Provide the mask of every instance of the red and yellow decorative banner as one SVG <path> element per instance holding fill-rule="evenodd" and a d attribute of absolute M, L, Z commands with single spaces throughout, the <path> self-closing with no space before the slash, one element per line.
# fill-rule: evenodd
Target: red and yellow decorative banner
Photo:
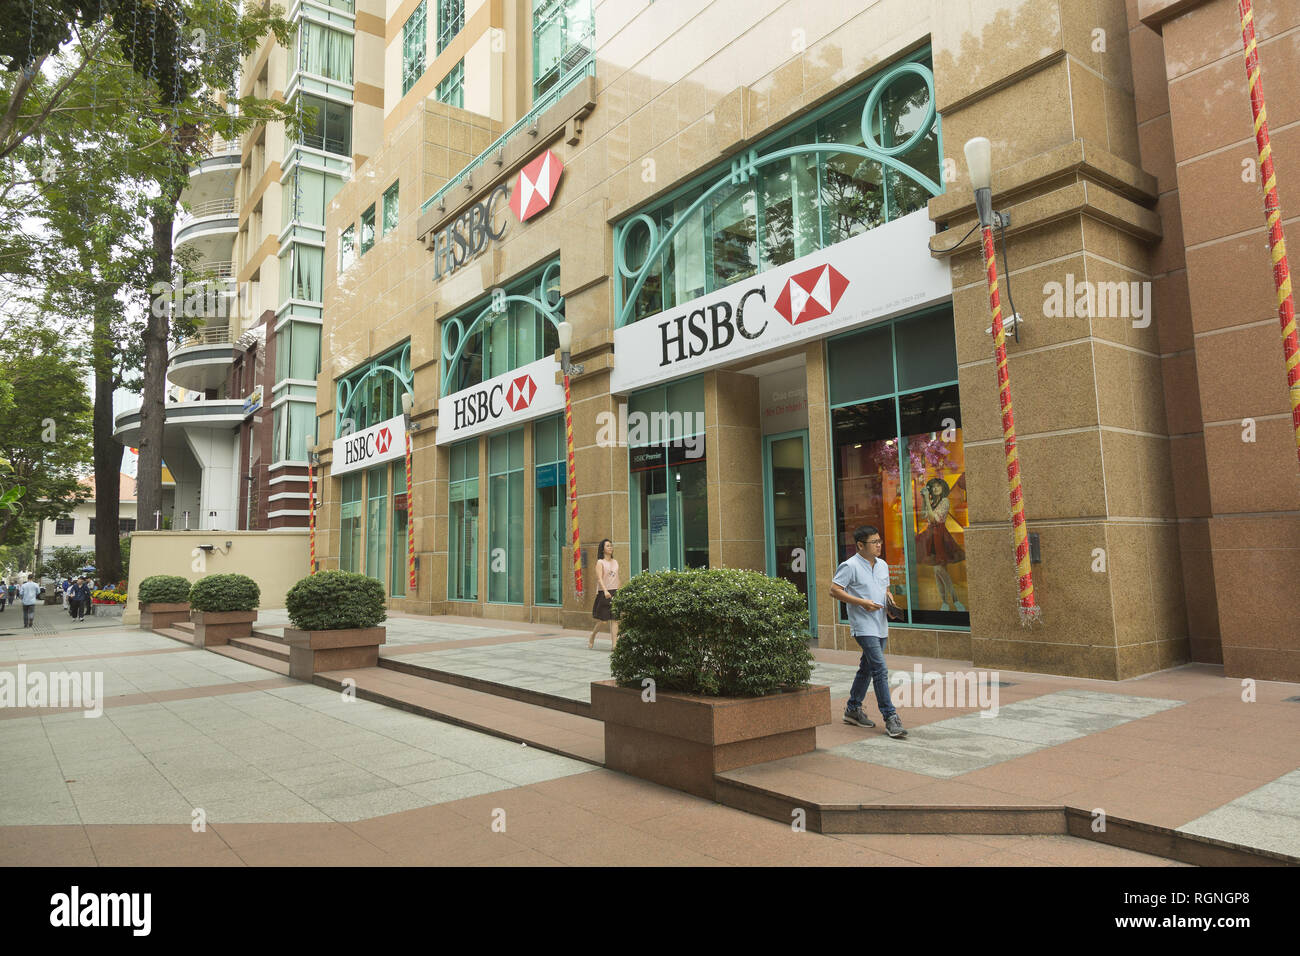
<path fill-rule="evenodd" d="M 584 592 L 582 575 L 578 515 L 578 500 L 576 484 L 576 475 L 570 385 L 570 378 L 567 372 L 564 376 L 566 436 L 567 446 L 567 478 L 568 482 L 571 514 L 572 542 L 575 593 L 580 601 Z"/>
<path fill-rule="evenodd" d="M 316 568 L 315 552 L 316 548 L 315 521 L 315 484 L 313 456 L 310 452 L 308 456 L 309 512 L 309 575 L 314 575 Z"/>
<path fill-rule="evenodd" d="M 412 444 L 411 433 L 408 429 L 405 438 L 406 505 L 407 522 L 408 570 L 410 588 L 414 591 L 416 586 L 414 520 L 412 474 Z"/>
<path fill-rule="evenodd" d="M 1300 339 L 1297 334 L 1296 318 L 1277 191 L 1277 182 L 1271 152 L 1271 145 L 1258 58 L 1251 0 L 1239 0 L 1238 4 L 1259 161 L 1259 170 L 1265 197 L 1265 210 L 1283 344 L 1292 417 L 1298 460 L 1300 460 Z"/>
<path fill-rule="evenodd" d="M 1017 451 L 1004 332 L 1001 313 L 992 229 L 986 225 L 982 231 L 996 358 L 996 368 L 1002 417 L 1010 503 L 1011 507 L 1019 591 L 1019 611 L 1021 623 L 1027 625 L 1041 619 L 1041 609 L 1035 602 L 1026 523 Z"/>

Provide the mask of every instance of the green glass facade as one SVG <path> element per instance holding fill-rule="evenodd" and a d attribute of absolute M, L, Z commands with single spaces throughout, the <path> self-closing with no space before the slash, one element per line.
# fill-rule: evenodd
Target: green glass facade
<path fill-rule="evenodd" d="M 489 484 L 488 491 L 489 523 L 488 585 L 488 601 L 495 603 L 522 603 L 524 596 L 524 428 L 518 428 L 490 436 L 488 443 Z"/>
<path fill-rule="evenodd" d="M 562 599 L 563 549 L 568 542 L 567 463 L 564 418 L 562 414 L 542 419 L 533 424 L 534 492 L 534 525 L 533 536 L 534 572 L 534 603 L 540 605 L 559 605 Z"/>
<path fill-rule="evenodd" d="M 448 538 L 448 599 L 472 601 L 478 598 L 479 483 L 479 443 L 477 438 L 451 446 L 450 450 Z"/>

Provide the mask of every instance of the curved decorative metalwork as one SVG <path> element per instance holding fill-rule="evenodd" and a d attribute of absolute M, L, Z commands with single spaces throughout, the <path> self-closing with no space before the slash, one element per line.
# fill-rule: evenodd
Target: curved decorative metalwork
<path fill-rule="evenodd" d="M 563 319 L 564 298 L 558 292 L 559 263 L 556 259 L 542 270 L 540 286 L 544 301 L 540 301 L 532 296 L 516 294 L 500 295 L 494 294 L 486 306 L 476 315 L 467 328 L 460 316 L 454 316 L 444 321 L 442 327 L 440 353 L 442 357 L 440 381 L 440 397 L 446 396 L 452 377 L 449 373 L 459 362 L 466 346 L 483 325 L 490 326 L 497 316 L 505 317 L 505 306 L 512 302 L 519 302 L 530 306 L 542 314 L 556 328 Z M 557 291 L 555 300 L 551 303 L 547 290 L 553 279 Z M 448 341 L 453 330 L 456 336 L 454 344 Z"/>
<path fill-rule="evenodd" d="M 413 376 L 410 366 L 410 344 L 408 341 L 396 355 L 396 362 L 392 365 L 381 363 L 372 364 L 364 374 L 354 380 L 346 377 L 336 380 L 336 437 L 341 437 L 356 429 L 343 430 L 344 423 L 354 421 L 352 414 L 352 405 L 357 396 L 363 394 L 362 385 L 375 375 L 386 373 L 392 376 L 400 383 L 407 394 L 413 394 Z"/>
<path fill-rule="evenodd" d="M 897 66 L 885 74 L 872 88 L 864 104 L 861 120 L 862 146 L 833 143 L 808 143 L 780 149 L 760 156 L 752 149 L 733 159 L 729 173 L 703 192 L 685 212 L 676 216 L 673 225 L 660 238 L 655 220 L 643 213 L 634 214 L 615 229 L 615 268 L 619 278 L 635 280 L 633 286 L 621 299 L 617 320 L 617 327 L 626 326 L 637 298 L 651 270 L 680 229 L 712 198 L 723 189 L 742 185 L 754 178 L 759 168 L 794 156 L 814 154 L 854 155 L 878 163 L 907 177 L 934 196 L 942 194 L 945 187 L 895 158 L 911 151 L 935 128 L 938 120 L 933 73 L 921 63 L 909 62 Z M 926 85 L 928 96 L 924 118 L 914 133 L 903 142 L 892 146 L 883 146 L 876 140 L 871 127 L 871 118 L 887 88 L 900 77 L 908 74 L 919 76 Z M 627 264 L 627 245 L 634 228 L 644 224 L 649 234 L 649 249 L 643 261 L 633 268 Z"/>

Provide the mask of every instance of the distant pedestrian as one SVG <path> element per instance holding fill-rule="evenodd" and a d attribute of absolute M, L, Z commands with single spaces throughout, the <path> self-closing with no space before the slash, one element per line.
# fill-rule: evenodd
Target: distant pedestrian
<path fill-rule="evenodd" d="M 35 608 L 40 588 L 30 577 L 18 590 L 20 595 L 23 608 L 24 627 L 34 627 Z"/>
<path fill-rule="evenodd" d="M 84 621 L 85 614 L 91 597 L 91 593 L 86 579 L 83 575 L 74 586 L 72 592 L 74 604 L 73 617 L 79 622 Z"/>
<path fill-rule="evenodd" d="M 618 562 L 615 557 L 611 539 L 602 539 L 597 551 L 596 574 L 596 592 L 593 604 L 593 617 L 596 621 L 589 639 L 588 648 L 593 649 L 601 622 L 609 622 L 611 635 L 611 651 L 617 643 L 618 623 L 613 616 L 611 602 L 620 585 Z"/>
<path fill-rule="evenodd" d="M 874 682 L 876 698 L 889 736 L 899 738 L 907 736 L 891 699 L 887 666 L 883 652 L 888 635 L 886 608 L 895 606 L 889 592 L 890 578 L 888 566 L 879 556 L 883 549 L 883 536 L 875 527 L 867 525 L 856 529 L 853 537 L 858 552 L 837 567 L 830 590 L 831 596 L 846 605 L 852 635 L 863 651 L 858 671 L 853 681 L 843 718 L 844 722 L 864 727 L 875 727 L 861 709 L 867 691 Z"/>

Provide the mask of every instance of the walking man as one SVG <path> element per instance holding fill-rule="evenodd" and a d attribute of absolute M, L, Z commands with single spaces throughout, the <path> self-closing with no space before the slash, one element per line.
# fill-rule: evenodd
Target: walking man
<path fill-rule="evenodd" d="M 74 586 L 73 591 L 75 610 L 75 619 L 79 622 L 84 621 L 85 613 L 91 597 L 90 591 L 86 579 L 83 575 Z"/>
<path fill-rule="evenodd" d="M 35 606 L 39 592 L 39 586 L 29 577 L 19 589 L 20 598 L 23 608 L 23 615 L 24 627 L 34 627 Z"/>
<path fill-rule="evenodd" d="M 888 636 L 885 605 L 895 606 L 889 593 L 889 566 L 880 558 L 883 548 L 883 536 L 875 527 L 867 525 L 855 529 L 854 536 L 857 553 L 837 567 L 830 590 L 831 596 L 846 605 L 852 635 L 863 651 L 843 718 L 844 722 L 868 728 L 876 726 L 860 709 L 868 689 L 874 682 L 876 698 L 888 735 L 894 739 L 907 736 L 891 699 L 887 665 L 882 651 Z"/>

